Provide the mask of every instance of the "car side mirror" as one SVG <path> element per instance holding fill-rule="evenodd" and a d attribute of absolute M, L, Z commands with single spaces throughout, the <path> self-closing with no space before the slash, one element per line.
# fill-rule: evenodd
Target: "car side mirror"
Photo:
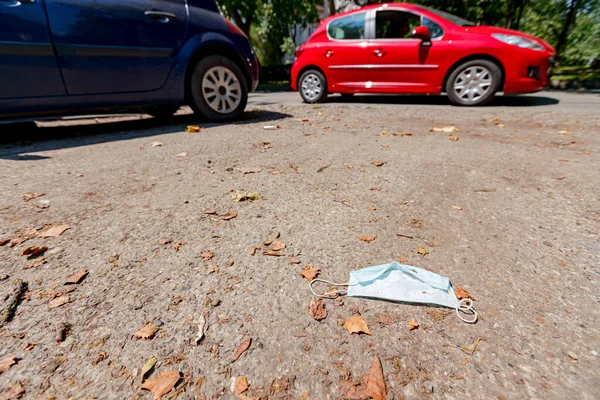
<path fill-rule="evenodd" d="M 421 25 L 422 26 L 417 26 L 413 31 L 411 37 L 414 38 L 419 39 L 422 41 L 422 45 L 425 46 L 431 46 L 431 34 L 429 28 L 425 26 Z"/>

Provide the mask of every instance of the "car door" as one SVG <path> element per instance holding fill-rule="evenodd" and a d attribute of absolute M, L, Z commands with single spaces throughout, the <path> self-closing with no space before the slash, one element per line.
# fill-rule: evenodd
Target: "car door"
<path fill-rule="evenodd" d="M 448 42 L 443 39 L 444 32 L 440 26 L 429 19 L 408 11 L 387 9 L 377 11 L 374 19 L 375 29 L 375 36 L 369 40 L 369 62 L 370 66 L 368 79 L 372 82 L 373 91 L 384 92 L 415 93 L 428 93 L 439 92 L 441 88 L 435 86 L 436 78 L 442 73 L 440 68 L 447 54 Z M 432 35 L 431 45 L 426 45 L 419 39 L 410 37 L 414 27 L 425 24 L 429 28 Z"/>
<path fill-rule="evenodd" d="M 57 65 L 44 10 L 44 0 L 0 0 L 0 99 L 23 98 L 64 95 L 65 91 L 63 82 Z"/>
<path fill-rule="evenodd" d="M 150 91 L 158 89 L 165 83 L 184 38 L 187 22 L 185 0 L 46 0 L 47 10 L 51 34 L 56 46 L 57 58 L 69 95 Z"/>
<path fill-rule="evenodd" d="M 324 43 L 321 49 L 322 64 L 326 66 L 326 76 L 330 93 L 338 90 L 345 91 L 357 91 L 364 87 L 367 80 L 368 51 L 366 37 L 366 12 L 360 12 L 332 20 L 328 25 L 327 30 L 329 41 Z"/>

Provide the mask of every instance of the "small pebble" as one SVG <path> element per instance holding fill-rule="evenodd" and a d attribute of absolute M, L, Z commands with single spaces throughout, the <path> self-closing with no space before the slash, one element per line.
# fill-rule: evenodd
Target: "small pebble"
<path fill-rule="evenodd" d="M 164 323 L 164 322 L 160 320 L 156 320 L 155 319 L 154 324 L 159 327 L 165 324 Z"/>

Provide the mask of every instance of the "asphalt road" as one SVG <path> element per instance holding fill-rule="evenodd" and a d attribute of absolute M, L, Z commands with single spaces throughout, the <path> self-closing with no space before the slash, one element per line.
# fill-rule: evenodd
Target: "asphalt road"
<path fill-rule="evenodd" d="M 600 91 L 572 92 L 544 91 L 539 93 L 516 96 L 498 96 L 494 101 L 484 108 L 487 112 L 494 109 L 516 107 L 538 107 L 545 110 L 568 111 L 575 110 L 587 111 L 600 110 Z M 326 104 L 365 106 L 389 106 L 394 107 L 400 105 L 411 107 L 430 107 L 436 109 L 449 106 L 449 102 L 445 96 L 431 96 L 357 95 L 349 101 L 344 100 L 339 96 L 331 96 Z M 298 105 L 303 103 L 297 92 L 285 91 L 287 92 L 260 92 L 252 94 L 249 102 L 250 106 L 259 106 L 283 104 L 288 105 Z"/>

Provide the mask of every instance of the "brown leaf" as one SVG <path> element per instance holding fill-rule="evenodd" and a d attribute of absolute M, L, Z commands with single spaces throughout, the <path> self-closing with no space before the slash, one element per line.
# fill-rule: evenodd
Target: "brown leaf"
<path fill-rule="evenodd" d="M 209 215 L 216 215 L 218 214 L 218 210 L 214 210 L 210 209 L 211 210 L 206 210 L 204 213 L 204 214 Z"/>
<path fill-rule="evenodd" d="M 386 163 L 384 162 L 378 161 L 374 161 L 372 162 L 371 163 L 371 164 L 377 167 L 380 167 L 384 165 Z"/>
<path fill-rule="evenodd" d="M 18 359 L 15 354 L 10 354 L 7 358 L 0 360 L 0 373 L 2 373 L 8 371 L 13 365 L 17 364 Z"/>
<path fill-rule="evenodd" d="M 163 146 L 163 143 L 162 142 L 154 141 L 150 143 L 150 147 L 152 148 L 159 147 Z"/>
<path fill-rule="evenodd" d="M 232 362 L 236 361 L 242 354 L 248 350 L 252 342 L 252 338 L 249 338 L 241 344 L 240 345 L 237 350 L 237 351 L 233 357 Z"/>
<path fill-rule="evenodd" d="M 29 260 L 45 252 L 49 248 L 46 246 L 32 246 L 34 247 L 29 247 L 24 250 L 20 255 L 23 256 L 27 255 Z"/>
<path fill-rule="evenodd" d="M 423 256 L 427 255 L 428 253 L 429 255 L 429 251 L 423 247 L 417 247 L 417 253 L 421 254 Z"/>
<path fill-rule="evenodd" d="M 361 316 L 353 316 L 345 321 L 344 328 L 347 329 L 350 334 L 357 333 L 364 333 L 368 335 L 372 335 L 367 324 Z"/>
<path fill-rule="evenodd" d="M 288 262 L 290 264 L 300 264 L 301 262 L 301 261 L 297 256 L 291 255 L 290 257 L 289 255 Z"/>
<path fill-rule="evenodd" d="M 270 245 L 280 237 L 280 232 L 274 232 L 272 236 L 268 239 L 263 242 L 264 245 L 266 246 Z"/>
<path fill-rule="evenodd" d="M 466 353 L 472 356 L 481 340 L 481 338 L 477 338 L 472 344 L 467 346 L 463 345 L 460 346 L 460 349 Z"/>
<path fill-rule="evenodd" d="M 148 323 L 141 328 L 135 333 L 133 335 L 134 337 L 144 339 L 152 339 L 158 330 L 159 329 L 155 324 L 151 322 L 152 323 Z"/>
<path fill-rule="evenodd" d="M 186 244 L 185 243 L 181 241 L 177 241 L 172 244 L 172 248 L 177 252 L 179 251 L 180 247 L 181 247 Z"/>
<path fill-rule="evenodd" d="M 201 131 L 201 128 L 198 126 L 187 126 L 186 131 L 188 133 L 197 133 Z"/>
<path fill-rule="evenodd" d="M 9 390 L 5 392 L 0 396 L 0 400 L 11 400 L 20 399 L 23 395 L 25 393 L 25 389 L 20 381 L 18 381 L 15 383 L 10 382 L 9 385 Z"/>
<path fill-rule="evenodd" d="M 236 394 L 240 394 L 248 390 L 249 386 L 247 378 L 244 376 L 239 376 L 235 379 L 234 388 L 234 393 Z"/>
<path fill-rule="evenodd" d="M 362 235 L 358 238 L 362 241 L 367 242 L 365 243 L 370 243 L 374 241 L 375 239 L 376 238 L 372 236 Z"/>
<path fill-rule="evenodd" d="M 340 383 L 340 391 L 343 399 L 348 400 L 366 400 L 371 397 L 366 393 L 366 388 L 359 383 L 348 380 L 341 380 Z"/>
<path fill-rule="evenodd" d="M 164 373 L 153 379 L 149 379 L 143 383 L 141 388 L 147 390 L 151 391 L 154 395 L 153 400 L 157 400 L 172 390 L 180 379 L 180 371 L 170 371 Z"/>
<path fill-rule="evenodd" d="M 31 264 L 23 269 L 29 269 L 36 268 L 46 263 L 47 263 L 47 259 L 45 257 L 41 257 L 37 259 Z"/>
<path fill-rule="evenodd" d="M 27 202 L 28 201 L 32 199 L 40 197 L 45 195 L 45 193 L 39 193 L 31 192 L 27 192 L 21 196 L 23 201 Z"/>
<path fill-rule="evenodd" d="M 208 261 L 212 259 L 215 255 L 212 251 L 208 250 L 207 250 L 200 252 L 200 256 L 203 260 Z"/>
<path fill-rule="evenodd" d="M 310 306 L 308 310 L 310 315 L 317 321 L 321 321 L 327 317 L 327 312 L 324 308 L 324 305 L 322 299 L 319 299 L 317 302 Z"/>
<path fill-rule="evenodd" d="M 285 243 L 281 241 L 275 241 L 272 246 L 272 250 L 277 251 L 279 251 L 285 249 L 286 247 Z"/>
<path fill-rule="evenodd" d="M 456 136 L 452 135 L 450 137 L 449 135 L 449 140 L 453 141 L 457 141 L 460 139 Z"/>
<path fill-rule="evenodd" d="M 67 223 L 62 225 L 54 226 L 43 232 L 39 234 L 38 233 L 38 237 L 43 238 L 47 238 L 51 237 L 56 238 L 62 235 L 66 230 L 70 229 L 70 227 Z"/>
<path fill-rule="evenodd" d="M 68 277 L 64 284 L 77 284 L 81 282 L 87 275 L 88 274 L 88 270 L 86 269 L 82 269 L 82 270 Z"/>
<path fill-rule="evenodd" d="M 369 373 L 367 384 L 366 393 L 373 398 L 373 400 L 386 400 L 386 387 L 381 362 L 379 358 L 375 357 L 370 368 Z"/>
<path fill-rule="evenodd" d="M 49 309 L 52 309 L 57 308 L 70 302 L 70 297 L 68 294 L 64 294 L 60 296 L 50 301 L 49 300 L 48 306 L 49 304 Z"/>
<path fill-rule="evenodd" d="M 183 152 L 178 154 L 177 153 L 176 158 L 183 158 L 188 156 L 188 153 L 187 152 Z"/>
<path fill-rule="evenodd" d="M 227 212 L 229 213 L 220 216 L 221 219 L 227 221 L 231 220 L 237 217 L 238 215 L 237 211 L 231 210 Z"/>
<path fill-rule="evenodd" d="M 419 323 L 413 317 L 408 323 L 408 327 L 410 331 L 414 330 L 418 328 L 419 328 Z"/>
<path fill-rule="evenodd" d="M 575 310 L 572 308 L 567 308 L 564 310 L 568 313 L 571 313 Z"/>
<path fill-rule="evenodd" d="M 468 292 L 462 288 L 458 287 L 455 287 L 455 293 L 458 299 L 460 300 L 468 298 L 475 301 L 475 298 L 468 293 L 470 292 Z"/>
<path fill-rule="evenodd" d="M 316 278 L 319 274 L 321 271 L 321 269 L 313 267 L 309 265 L 305 265 L 300 273 L 300 274 L 310 282 Z"/>
<path fill-rule="evenodd" d="M 263 255 L 273 256 L 280 257 L 285 256 L 285 254 L 281 253 L 277 252 L 279 251 L 269 250 L 265 250 L 264 252 L 263 250 Z"/>

